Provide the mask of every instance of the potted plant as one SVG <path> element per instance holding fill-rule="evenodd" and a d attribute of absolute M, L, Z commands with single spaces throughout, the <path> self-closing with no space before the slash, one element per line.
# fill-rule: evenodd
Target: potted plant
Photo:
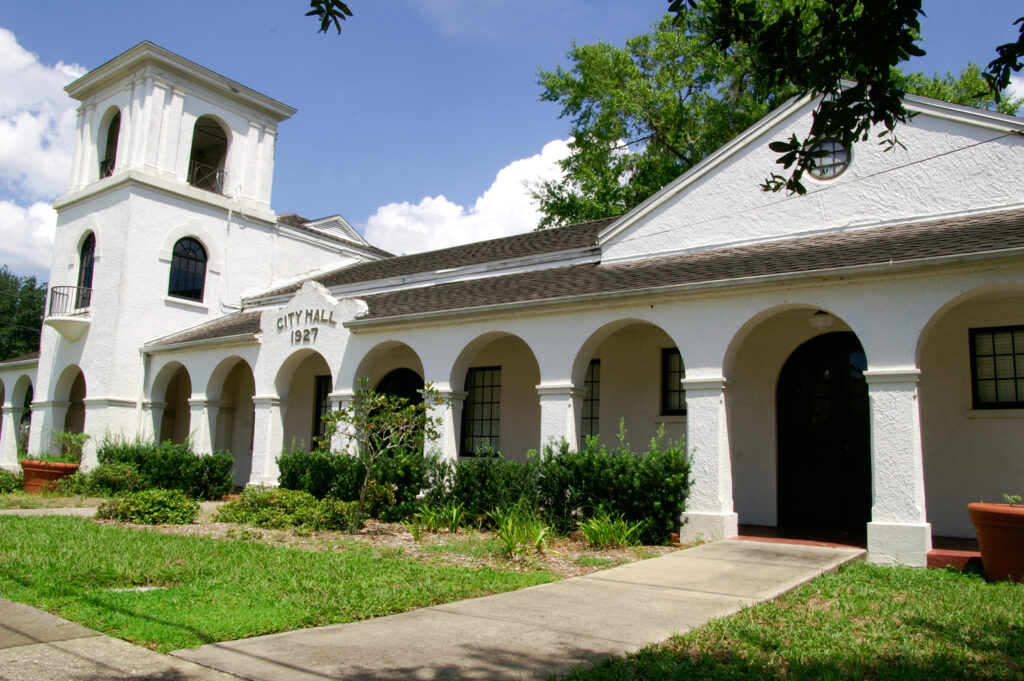
<path fill-rule="evenodd" d="M 989 581 L 1009 580 L 1024 584 L 1024 506 L 1020 505 L 1021 496 L 1004 494 L 1005 503 L 972 503 L 968 505 L 968 514 L 974 525 L 986 576 Z"/>
<path fill-rule="evenodd" d="M 23 488 L 26 493 L 38 494 L 48 488 L 52 488 L 56 480 L 71 475 L 78 470 L 85 442 L 89 439 L 89 435 L 82 433 L 73 433 L 61 431 L 53 434 L 52 443 L 55 453 L 27 456 L 19 460 L 25 477 Z"/>

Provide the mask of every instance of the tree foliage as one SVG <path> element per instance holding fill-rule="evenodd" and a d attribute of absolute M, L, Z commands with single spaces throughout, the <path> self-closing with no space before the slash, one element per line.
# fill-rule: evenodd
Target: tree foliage
<path fill-rule="evenodd" d="M 794 91 L 785 85 L 759 93 L 753 89 L 750 59 L 742 49 L 718 50 L 695 21 L 674 22 L 666 17 L 649 32 L 629 39 L 624 48 L 608 44 L 574 45 L 568 54 L 571 68 L 539 71 L 539 84 L 544 88 L 540 99 L 561 104 L 561 117 L 571 119 L 570 155 L 560 163 L 566 175 L 562 181 L 547 181 L 533 192 L 544 214 L 540 228 L 618 215 L 636 205 L 766 114 Z"/>
<path fill-rule="evenodd" d="M 0 268 L 0 361 L 39 350 L 40 335 L 47 291 L 47 284 L 37 282 L 34 276 L 20 277 L 14 274 L 5 265 Z"/>
<path fill-rule="evenodd" d="M 915 42 L 920 35 L 921 0 L 686 0 L 670 0 L 670 10 L 682 25 L 697 23 L 721 51 L 743 47 L 757 66 L 753 73 L 756 88 L 765 91 L 785 83 L 803 94 L 822 95 L 807 135 L 771 143 L 771 148 L 781 154 L 777 161 L 789 174 L 772 173 L 762 186 L 765 190 L 803 193 L 802 174 L 815 165 L 814 141 L 824 138 L 836 138 L 848 146 L 876 134 L 888 150 L 901 146 L 895 129 L 911 117 L 902 102 L 907 86 L 895 67 L 911 57 L 925 54 Z M 1024 22 L 1018 41 L 997 47 L 997 56 L 982 75 L 999 101 L 1001 90 L 1008 85 L 1011 71 L 1019 71 L 1024 47 Z"/>
<path fill-rule="evenodd" d="M 315 16 L 320 22 L 320 27 L 319 32 L 326 33 L 333 26 L 339 35 L 341 32 L 341 21 L 345 21 L 349 17 L 353 15 L 347 4 L 340 0 L 310 0 L 310 9 L 305 16 Z"/>

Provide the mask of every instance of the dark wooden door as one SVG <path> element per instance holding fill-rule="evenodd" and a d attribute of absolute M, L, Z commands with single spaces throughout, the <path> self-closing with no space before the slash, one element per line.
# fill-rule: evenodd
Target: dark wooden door
<path fill-rule="evenodd" d="M 819 336 L 801 345 L 788 359 L 780 375 L 777 392 L 778 458 L 778 524 L 783 527 L 849 531 L 863 531 L 870 517 L 871 495 L 870 455 L 870 430 L 867 387 L 863 374 L 867 367 L 866 356 L 854 333 L 836 332 Z"/>

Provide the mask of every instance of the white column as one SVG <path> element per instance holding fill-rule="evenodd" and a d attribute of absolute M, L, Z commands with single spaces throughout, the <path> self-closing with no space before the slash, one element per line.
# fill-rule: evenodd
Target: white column
<path fill-rule="evenodd" d="M 441 459 L 453 462 L 458 461 L 459 449 L 459 440 L 461 432 L 461 419 L 464 400 L 468 394 L 464 391 L 450 391 L 438 391 L 438 396 L 443 400 L 441 404 L 429 406 L 430 416 L 440 420 L 439 428 L 440 436 L 435 442 L 426 444 L 427 451 L 439 453 Z"/>
<path fill-rule="evenodd" d="M 254 408 L 254 439 L 252 468 L 249 485 L 277 485 L 279 474 L 277 459 L 282 452 L 284 432 L 284 419 L 287 408 L 288 400 L 275 396 L 254 396 L 253 400 Z"/>
<path fill-rule="evenodd" d="M 725 398 L 726 380 L 722 377 L 682 379 L 687 407 L 687 433 L 685 445 L 691 456 L 691 486 L 680 534 L 682 541 L 706 540 L 711 541 L 737 536 L 738 532 L 738 518 L 733 509 L 731 466 Z"/>
<path fill-rule="evenodd" d="M 161 436 L 161 427 L 164 410 L 166 406 L 166 402 L 158 402 L 148 401 L 143 403 L 143 416 L 140 437 L 144 439 L 151 439 L 156 442 Z"/>
<path fill-rule="evenodd" d="M 70 185 L 71 190 L 77 189 L 84 185 L 84 167 L 83 156 L 85 152 L 87 141 L 85 137 L 85 111 L 84 106 L 80 106 L 76 111 L 76 129 L 75 142 L 73 151 L 72 170 Z"/>
<path fill-rule="evenodd" d="M 555 448 L 564 439 L 573 449 L 580 446 L 579 434 L 582 405 L 585 390 L 569 384 L 536 385 L 539 397 L 541 413 L 539 452 L 549 445 Z"/>
<path fill-rule="evenodd" d="M 21 419 L 24 412 L 24 408 L 16 408 L 5 404 L 2 408 L 2 424 L 0 424 L 0 468 L 15 471 L 19 469 L 17 445 L 17 438 Z"/>
<path fill-rule="evenodd" d="M 350 424 L 338 422 L 338 429 L 334 434 L 331 440 L 330 446 L 332 451 L 349 453 L 354 455 L 355 451 L 352 448 L 354 433 L 351 428 Z M 347 409 L 351 407 L 354 399 L 354 393 L 349 390 L 347 391 L 340 391 L 329 393 L 329 398 L 332 411 L 339 411 L 343 409 Z"/>
<path fill-rule="evenodd" d="M 923 459 L 921 443 L 920 415 L 917 387 L 920 371 L 915 367 L 864 372 L 868 386 L 871 414 L 872 484 L 873 494 L 872 519 L 868 526 L 868 561 L 882 564 L 900 564 L 921 567 L 927 566 L 927 555 L 931 548 L 931 527 L 926 518 Z"/>
<path fill-rule="evenodd" d="M 28 448 L 30 454 L 39 454 L 49 452 L 50 448 L 52 433 L 63 429 L 68 408 L 71 404 L 66 401 L 41 401 L 32 403 L 31 407 L 33 411 Z"/>
<path fill-rule="evenodd" d="M 194 434 L 193 445 L 197 453 L 206 454 L 212 453 L 214 440 L 216 435 L 215 430 L 221 401 L 215 400 L 207 400 L 204 396 L 188 400 L 190 411 L 190 432 Z"/>

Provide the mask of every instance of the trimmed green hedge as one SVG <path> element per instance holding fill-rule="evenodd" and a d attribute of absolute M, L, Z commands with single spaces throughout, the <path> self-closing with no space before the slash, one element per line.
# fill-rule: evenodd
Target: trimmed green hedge
<path fill-rule="evenodd" d="M 101 445 L 97 454 L 100 465 L 114 463 L 130 465 L 137 471 L 145 488 L 178 489 L 194 499 L 218 499 L 234 490 L 231 473 L 234 462 L 230 455 L 220 452 L 207 455 L 195 454 L 188 444 L 175 444 L 169 441 L 158 443 L 136 440 L 132 442 L 107 439 Z"/>

